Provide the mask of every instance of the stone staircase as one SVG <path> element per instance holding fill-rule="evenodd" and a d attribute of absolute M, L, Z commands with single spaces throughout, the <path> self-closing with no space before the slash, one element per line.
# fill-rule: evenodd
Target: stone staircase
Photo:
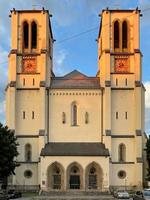
<path fill-rule="evenodd" d="M 40 196 L 34 197 L 33 196 L 32 200 L 99 200 L 97 199 L 102 200 L 112 200 L 114 199 L 110 194 L 102 192 L 92 191 L 94 192 L 88 191 L 75 191 L 59 192 L 61 191 L 56 192 L 52 191 L 53 192 L 42 192 Z"/>

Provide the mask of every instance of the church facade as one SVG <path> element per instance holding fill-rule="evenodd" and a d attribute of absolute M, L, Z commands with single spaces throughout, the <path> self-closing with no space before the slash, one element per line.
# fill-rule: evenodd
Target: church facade
<path fill-rule="evenodd" d="M 140 50 L 140 35 L 139 31 L 140 21 L 140 12 L 138 9 L 134 10 L 112 10 L 106 9 L 102 11 L 99 33 L 97 41 L 98 45 L 98 71 L 95 77 L 89 77 L 75 70 L 61 77 L 57 77 L 53 72 L 53 47 L 54 40 L 53 37 L 49 11 L 44 9 L 40 10 L 17 10 L 13 9 L 10 14 L 11 20 L 11 49 L 9 55 L 9 61 L 8 84 L 6 88 L 6 122 L 9 128 L 15 131 L 19 145 L 18 149 L 19 153 L 17 160 L 20 164 L 16 169 L 16 174 L 13 178 L 13 185 L 31 189 L 40 187 L 43 191 L 60 190 L 64 191 L 69 190 L 90 190 L 107 191 L 111 188 L 140 189 L 143 187 L 144 175 L 144 153 L 143 153 L 145 137 L 144 126 L 144 94 L 145 90 L 142 83 L 142 54 Z"/>

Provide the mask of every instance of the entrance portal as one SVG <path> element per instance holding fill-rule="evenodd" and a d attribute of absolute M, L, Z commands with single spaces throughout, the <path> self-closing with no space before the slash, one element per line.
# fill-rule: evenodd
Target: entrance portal
<path fill-rule="evenodd" d="M 51 190 L 62 190 L 64 187 L 64 170 L 61 164 L 60 164 L 56 162 L 55 162 L 49 166 L 48 169 L 48 177 L 47 175 L 48 181 L 47 181 L 48 183 L 48 189 Z"/>
<path fill-rule="evenodd" d="M 101 190 L 102 188 L 103 174 L 102 170 L 98 164 L 94 162 L 93 162 L 87 166 L 86 171 L 86 189 L 91 190 Z"/>
<path fill-rule="evenodd" d="M 82 181 L 83 176 L 83 172 L 82 167 L 77 163 L 75 162 L 73 163 L 68 166 L 67 173 L 67 188 L 70 189 L 82 189 L 83 185 L 83 179 Z"/>

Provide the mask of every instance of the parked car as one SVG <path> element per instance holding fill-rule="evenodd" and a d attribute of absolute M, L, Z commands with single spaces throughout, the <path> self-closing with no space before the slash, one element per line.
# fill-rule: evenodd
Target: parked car
<path fill-rule="evenodd" d="M 143 191 L 143 199 L 146 200 L 150 200 L 150 190 L 148 189 L 147 189 Z"/>
<path fill-rule="evenodd" d="M 143 200 L 143 192 L 139 191 L 138 192 L 137 190 L 133 196 L 133 200 Z"/>
<path fill-rule="evenodd" d="M 118 191 L 117 194 L 117 198 L 120 199 L 129 199 L 130 197 L 129 193 L 126 191 Z"/>
<path fill-rule="evenodd" d="M 14 199 L 22 197 L 22 193 L 18 191 L 12 190 L 10 190 L 8 191 L 9 199 Z"/>
<path fill-rule="evenodd" d="M 133 197 L 133 200 L 150 200 L 150 189 L 145 189 L 143 192 L 139 191 L 137 191 Z"/>
<path fill-rule="evenodd" d="M 118 191 L 113 191 L 113 197 L 116 198 L 117 198 Z"/>

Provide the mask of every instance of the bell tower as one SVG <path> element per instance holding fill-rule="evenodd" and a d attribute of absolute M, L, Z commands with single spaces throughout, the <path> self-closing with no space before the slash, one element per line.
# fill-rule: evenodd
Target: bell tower
<path fill-rule="evenodd" d="M 144 134 L 144 87 L 142 83 L 142 71 L 141 66 L 142 54 L 140 50 L 140 10 L 137 9 L 133 10 L 111 10 L 107 8 L 100 13 L 101 21 L 98 39 L 98 64 L 99 68 L 97 76 L 100 78 L 100 83 L 103 88 L 103 96 L 104 100 L 103 111 L 103 125 L 104 129 L 103 133 L 103 140 L 110 150 L 111 158 L 112 171 L 117 172 L 111 174 L 112 186 L 123 185 L 123 183 L 119 174 L 124 175 L 119 170 L 126 167 L 124 174 L 126 177 L 130 177 L 128 167 L 135 167 L 135 174 L 137 186 L 140 188 L 142 184 L 142 175 L 143 171 L 142 156 L 142 137 Z M 129 182 L 132 186 L 132 179 L 129 178 Z M 114 182 L 113 180 L 118 180 Z"/>
<path fill-rule="evenodd" d="M 47 106 L 48 102 L 47 93 L 47 89 L 50 85 L 52 75 L 53 49 L 53 38 L 50 20 L 51 15 L 50 15 L 48 10 L 43 9 L 41 10 L 11 10 L 10 16 L 11 20 L 11 48 L 9 56 L 8 84 L 6 90 L 6 122 L 8 127 L 14 130 L 19 142 L 19 154 L 18 160 L 21 164 L 15 177 L 14 184 L 24 185 L 24 179 L 26 180 L 25 174 L 32 174 L 32 179 L 26 179 L 30 182 L 26 185 L 38 185 L 38 166 L 41 149 L 48 138 L 46 137 L 48 130 L 47 121 L 48 113 Z M 24 174 L 20 180 L 20 173 L 24 173 Z"/>

